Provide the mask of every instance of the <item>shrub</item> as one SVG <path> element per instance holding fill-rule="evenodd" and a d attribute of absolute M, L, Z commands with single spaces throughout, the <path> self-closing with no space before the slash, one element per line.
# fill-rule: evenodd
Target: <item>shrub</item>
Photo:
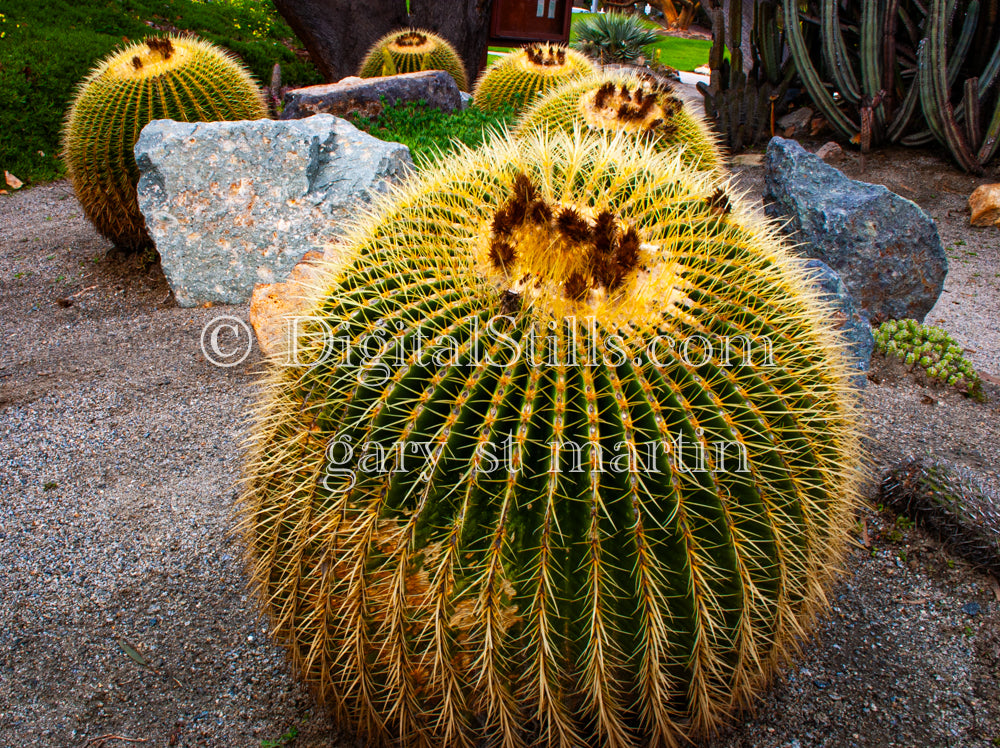
<path fill-rule="evenodd" d="M 647 26 L 637 16 L 612 12 L 590 16 L 575 26 L 576 39 L 571 46 L 575 49 L 602 63 L 626 63 L 633 62 L 642 55 L 645 47 L 658 41 L 662 37 Z"/>
<path fill-rule="evenodd" d="M 454 150 L 456 142 L 475 147 L 482 143 L 488 130 L 505 128 L 513 122 L 514 114 L 508 107 L 489 114 L 472 107 L 453 113 L 447 113 L 426 106 L 426 102 L 412 102 L 385 108 L 378 117 L 372 118 L 356 116 L 351 119 L 357 127 L 382 140 L 398 142 L 408 146 L 416 164 L 422 167 L 432 164 Z"/>

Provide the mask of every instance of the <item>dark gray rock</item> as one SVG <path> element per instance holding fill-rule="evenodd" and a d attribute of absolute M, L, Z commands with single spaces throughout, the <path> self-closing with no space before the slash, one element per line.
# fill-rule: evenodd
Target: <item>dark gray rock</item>
<path fill-rule="evenodd" d="M 838 273 L 859 305 L 868 311 L 874 321 L 879 322 L 889 319 L 912 318 L 922 321 L 940 295 L 949 265 L 934 221 L 914 203 L 893 193 L 884 187 L 851 180 L 794 141 L 776 137 L 769 142 L 765 159 L 765 213 L 788 223 L 786 229 L 800 251 L 810 257 L 820 259 Z"/>
<path fill-rule="evenodd" d="M 821 293 L 823 300 L 832 307 L 834 324 L 844 338 L 848 352 L 852 360 L 852 365 L 859 373 L 851 378 L 857 387 L 866 386 L 874 345 L 874 339 L 867 313 L 858 307 L 845 284 L 836 272 L 823 262 L 816 259 L 807 259 L 803 265 L 811 275 L 814 284 Z"/>
<path fill-rule="evenodd" d="M 445 71 L 424 71 L 420 72 L 365 79 L 348 78 L 336 83 L 313 86 L 287 91 L 285 107 L 279 118 L 284 120 L 297 119 L 323 113 L 345 116 L 355 113 L 370 118 L 378 116 L 387 105 L 392 106 L 400 102 L 425 101 L 428 107 L 451 112 L 461 109 L 460 92 L 453 78 Z"/>
<path fill-rule="evenodd" d="M 270 120 L 188 123 L 157 119 L 143 128 L 134 150 L 140 173 L 137 192 L 139 205 L 161 258 L 162 269 L 181 307 L 210 303 L 236 304 L 249 300 L 255 284 L 281 282 L 308 251 L 332 246 L 362 205 L 406 175 L 414 167 L 407 147 L 382 141 L 363 133 L 345 120 L 326 115 L 285 122 Z"/>

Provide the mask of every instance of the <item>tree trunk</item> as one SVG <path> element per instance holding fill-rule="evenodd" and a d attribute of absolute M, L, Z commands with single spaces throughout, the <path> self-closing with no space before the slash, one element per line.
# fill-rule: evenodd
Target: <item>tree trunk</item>
<path fill-rule="evenodd" d="M 306 47 L 312 60 L 325 79 L 331 82 L 356 73 L 367 50 L 381 36 L 393 30 L 411 25 L 437 33 L 450 41 L 464 60 L 470 83 L 478 77 L 480 60 L 485 58 L 492 0 L 410 0 L 412 14 L 407 18 L 405 0 L 273 0 L 275 7 Z"/>

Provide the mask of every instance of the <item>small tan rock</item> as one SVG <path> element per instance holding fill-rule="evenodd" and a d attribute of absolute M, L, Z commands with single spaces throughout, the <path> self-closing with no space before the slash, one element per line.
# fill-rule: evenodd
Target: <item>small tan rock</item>
<path fill-rule="evenodd" d="M 750 154 L 741 154 L 737 155 L 732 158 L 732 165 L 737 166 L 763 166 L 764 154 Z"/>
<path fill-rule="evenodd" d="M 319 284 L 326 273 L 330 262 L 336 262 L 342 255 L 340 244 L 328 244 L 324 252 L 308 251 L 293 269 L 284 283 L 257 284 L 252 293 L 250 302 L 249 319 L 257 337 L 259 348 L 268 357 L 282 356 L 288 347 L 289 319 L 304 313 L 307 309 L 313 288 Z"/>
<path fill-rule="evenodd" d="M 15 190 L 19 189 L 23 186 L 23 182 L 9 171 L 5 171 L 5 178 L 6 184 L 10 187 Z"/>
<path fill-rule="evenodd" d="M 829 141 L 816 151 L 816 155 L 825 162 L 831 164 L 838 163 L 844 159 L 845 155 L 843 150 L 839 144 L 833 141 Z"/>
<path fill-rule="evenodd" d="M 969 198 L 968 204 L 971 212 L 970 225 L 975 226 L 981 226 L 1000 225 L 1000 183 L 982 185 L 975 189 Z"/>

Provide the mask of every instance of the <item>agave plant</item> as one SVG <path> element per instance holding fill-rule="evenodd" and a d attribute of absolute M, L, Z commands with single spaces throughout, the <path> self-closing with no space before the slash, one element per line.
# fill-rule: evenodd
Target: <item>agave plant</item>
<path fill-rule="evenodd" d="M 630 63 L 642 56 L 644 47 L 656 42 L 662 37 L 647 26 L 636 16 L 612 12 L 598 14 L 588 18 L 576 26 L 577 39 L 571 47 L 603 63 Z"/>

